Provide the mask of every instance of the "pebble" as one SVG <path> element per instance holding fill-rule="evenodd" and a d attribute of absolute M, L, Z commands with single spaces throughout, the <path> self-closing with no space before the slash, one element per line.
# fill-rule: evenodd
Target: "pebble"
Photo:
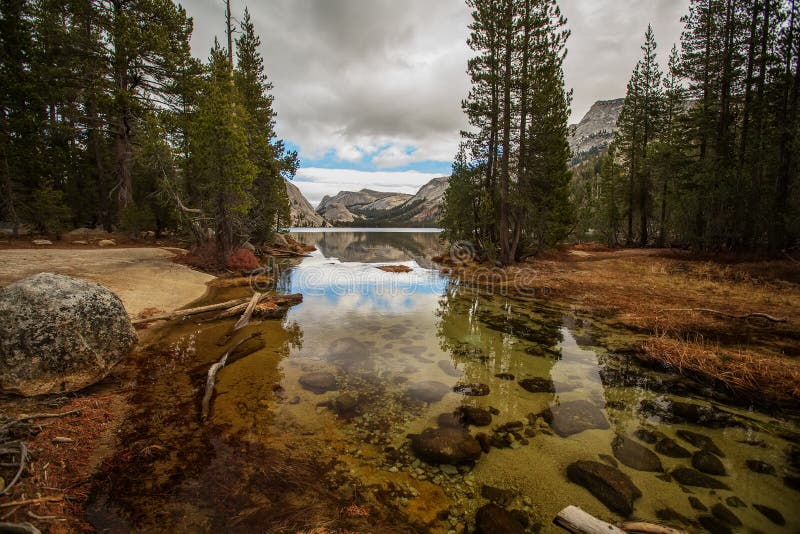
<path fill-rule="evenodd" d="M 442 473 L 450 475 L 457 475 L 459 472 L 457 467 L 449 464 L 443 464 L 439 466 L 439 467 L 442 472 Z"/>

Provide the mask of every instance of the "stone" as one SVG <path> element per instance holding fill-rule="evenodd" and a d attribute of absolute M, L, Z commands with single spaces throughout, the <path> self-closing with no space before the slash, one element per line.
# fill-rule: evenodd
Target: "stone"
<path fill-rule="evenodd" d="M 692 466 L 699 471 L 711 475 L 723 476 L 727 474 L 724 466 L 719 458 L 715 455 L 703 449 L 702 449 L 695 452 L 692 456 Z"/>
<path fill-rule="evenodd" d="M 528 378 L 523 379 L 518 382 L 521 387 L 527 391 L 533 393 L 555 393 L 555 386 L 552 380 L 546 378 L 536 377 Z"/>
<path fill-rule="evenodd" d="M 783 482 L 784 486 L 797 491 L 800 491 L 800 476 L 783 476 Z"/>
<path fill-rule="evenodd" d="M 515 380 L 515 375 L 514 375 L 510 373 L 504 373 L 506 372 L 502 373 L 498 373 L 494 375 L 497 378 L 502 380 L 511 381 Z"/>
<path fill-rule="evenodd" d="M 774 466 L 766 462 L 759 460 L 752 459 L 748 459 L 745 463 L 748 469 L 756 473 L 769 475 L 776 476 L 776 470 Z"/>
<path fill-rule="evenodd" d="M 691 453 L 686 449 L 679 445 L 675 440 L 665 437 L 656 443 L 655 449 L 657 452 L 663 455 L 674 458 L 687 458 L 691 456 Z"/>
<path fill-rule="evenodd" d="M 499 488 L 488 485 L 483 485 L 481 488 L 481 496 L 501 506 L 507 506 L 511 504 L 514 499 L 515 495 L 512 490 Z"/>
<path fill-rule="evenodd" d="M 446 374 L 453 377 L 457 378 L 463 376 L 463 372 L 455 367 L 450 360 L 441 360 L 437 362 L 438 367 Z"/>
<path fill-rule="evenodd" d="M 75 245 L 87 245 L 89 244 L 88 241 L 82 240 L 77 240 L 70 242 Z"/>
<path fill-rule="evenodd" d="M 479 508 L 476 514 L 476 534 L 525 534 L 525 527 L 518 521 L 516 517 L 506 510 L 495 504 L 491 503 Z"/>
<path fill-rule="evenodd" d="M 653 444 L 657 443 L 662 435 L 658 432 L 648 430 L 648 429 L 641 428 L 634 431 L 634 436 L 638 439 L 644 442 L 649 444 Z"/>
<path fill-rule="evenodd" d="M 32 239 L 32 244 L 39 246 L 52 245 L 52 241 L 45 239 L 34 239 L 33 241 Z"/>
<path fill-rule="evenodd" d="M 410 385 L 407 390 L 407 395 L 416 400 L 428 403 L 439 402 L 450 390 L 449 386 L 441 382 L 435 381 L 422 381 Z"/>
<path fill-rule="evenodd" d="M 780 526 L 785 526 L 786 522 L 784 517 L 781 512 L 775 509 L 765 505 L 757 504 L 753 504 L 753 507 L 773 523 Z"/>
<path fill-rule="evenodd" d="M 707 530 L 713 534 L 732 534 L 734 530 L 724 522 L 713 516 L 703 515 L 698 518 L 699 523 Z"/>
<path fill-rule="evenodd" d="M 664 470 L 660 460 L 657 455 L 650 450 L 624 435 L 618 434 L 613 440 L 611 445 L 614 456 L 622 463 L 626 466 L 642 471 L 660 472 Z"/>
<path fill-rule="evenodd" d="M 628 476 L 617 469 L 599 462 L 581 460 L 570 464 L 567 468 L 567 475 L 569 480 L 584 487 L 611 510 L 626 517 L 632 513 L 634 501 L 642 495 L 640 490 L 636 487 Z"/>
<path fill-rule="evenodd" d="M 491 440 L 490 436 L 486 433 L 478 433 L 475 437 L 479 444 L 483 452 L 488 454 L 491 449 Z"/>
<path fill-rule="evenodd" d="M 698 498 L 694 496 L 690 496 L 688 499 L 691 507 L 695 510 L 705 512 L 709 510 Z"/>
<path fill-rule="evenodd" d="M 40 273 L 0 289 L 0 391 L 28 396 L 63 393 L 76 391 L 100 381 L 131 351 L 138 339 L 129 317 L 120 299 L 111 291 L 97 283 L 50 273 Z"/>
<path fill-rule="evenodd" d="M 688 525 L 692 523 L 690 519 L 671 508 L 667 507 L 668 508 L 663 508 L 656 511 L 656 516 L 660 521 L 669 522 L 677 522 Z"/>
<path fill-rule="evenodd" d="M 718 428 L 730 426 L 735 426 L 739 424 L 733 416 L 718 409 L 713 406 L 666 400 L 648 400 L 640 402 L 640 409 L 643 414 L 649 417 L 658 417 L 661 421 L 671 423 L 689 423 L 712 428 Z"/>
<path fill-rule="evenodd" d="M 551 407 L 547 413 L 541 413 L 544 420 L 548 422 L 555 433 L 561 437 L 565 437 L 592 429 L 609 429 L 609 424 L 601 410 L 591 403 L 585 400 L 577 400 L 562 403 Z M 551 421 L 547 421 L 548 417 Z"/>
<path fill-rule="evenodd" d="M 726 498 L 726 504 L 731 507 L 736 508 L 746 508 L 747 504 L 738 497 L 736 496 L 731 496 Z"/>
<path fill-rule="evenodd" d="M 686 430 L 678 430 L 677 433 L 678 437 L 684 440 L 698 448 L 704 449 L 721 457 L 725 457 L 725 455 L 716 445 L 711 438 L 701 434 Z"/>
<path fill-rule="evenodd" d="M 492 422 L 492 415 L 488 411 L 478 407 L 468 406 L 460 406 L 457 410 L 461 417 L 461 419 L 465 424 L 477 426 L 489 426 Z"/>
<path fill-rule="evenodd" d="M 609 455 L 605 454 L 598 454 L 598 457 L 604 462 L 612 466 L 613 467 L 618 467 L 618 463 L 616 459 L 613 457 Z"/>
<path fill-rule="evenodd" d="M 479 383 L 475 383 L 471 384 L 461 383 L 462 384 L 457 384 L 453 387 L 453 391 L 460 394 L 468 396 L 484 396 L 489 395 L 490 391 L 489 386 L 485 384 Z"/>
<path fill-rule="evenodd" d="M 457 412 L 449 412 L 440 414 L 437 418 L 437 423 L 439 427 L 445 427 L 458 428 L 466 426 L 462 419 L 462 416 Z"/>
<path fill-rule="evenodd" d="M 734 527 L 738 527 L 742 525 L 742 523 L 740 519 L 722 503 L 717 503 L 712 506 L 711 511 L 713 516 L 727 524 Z"/>
<path fill-rule="evenodd" d="M 457 475 L 459 472 L 457 467 L 453 465 L 447 464 L 443 464 L 439 466 L 440 470 L 443 474 L 452 475 Z"/>
<path fill-rule="evenodd" d="M 337 413 L 342 414 L 349 414 L 355 411 L 358 406 L 358 401 L 356 397 L 349 393 L 343 393 L 337 397 L 334 401 L 334 407 Z"/>
<path fill-rule="evenodd" d="M 319 394 L 337 389 L 336 377 L 331 372 L 311 372 L 300 377 L 299 381 L 302 387 L 317 394 Z"/>
<path fill-rule="evenodd" d="M 727 484 L 691 468 L 683 467 L 678 467 L 670 473 L 679 483 L 687 486 L 700 487 L 714 489 L 730 489 Z"/>
<path fill-rule="evenodd" d="M 362 342 L 352 337 L 335 339 L 329 346 L 328 350 L 323 357 L 327 360 L 349 371 L 361 369 L 369 366 L 369 360 L 370 350 L 368 346 Z"/>
<path fill-rule="evenodd" d="M 115 240 L 111 239 L 103 239 L 97 242 L 97 246 L 103 247 L 116 246 L 117 244 Z"/>
<path fill-rule="evenodd" d="M 427 428 L 420 434 L 411 436 L 411 448 L 418 458 L 432 465 L 449 464 L 455 465 L 472 464 L 479 459 L 482 452 L 482 446 L 469 432 L 460 428 Z"/>

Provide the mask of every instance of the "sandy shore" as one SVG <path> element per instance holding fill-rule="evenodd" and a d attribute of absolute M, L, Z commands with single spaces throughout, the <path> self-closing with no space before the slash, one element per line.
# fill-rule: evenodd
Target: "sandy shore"
<path fill-rule="evenodd" d="M 41 272 L 52 272 L 95 281 L 110 289 L 120 297 L 130 315 L 135 316 L 147 308 L 155 308 L 166 311 L 174 310 L 202 296 L 206 288 L 205 284 L 214 277 L 170 261 L 175 254 L 165 248 L 149 248 L 81 249 L 13 249 L 0 251 L 0 287 Z"/>

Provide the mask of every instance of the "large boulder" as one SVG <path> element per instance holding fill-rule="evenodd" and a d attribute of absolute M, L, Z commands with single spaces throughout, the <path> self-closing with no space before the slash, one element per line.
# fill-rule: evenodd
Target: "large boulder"
<path fill-rule="evenodd" d="M 0 390 L 27 396 L 70 392 L 82 389 L 103 379 L 118 362 L 129 353 L 137 341 L 136 333 L 121 301 L 114 293 L 99 284 L 66 276 L 49 273 L 41 273 L 0 289 Z"/>

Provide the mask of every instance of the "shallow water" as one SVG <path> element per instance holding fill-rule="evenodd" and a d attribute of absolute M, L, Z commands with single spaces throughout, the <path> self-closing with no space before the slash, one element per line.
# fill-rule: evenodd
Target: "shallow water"
<path fill-rule="evenodd" d="M 221 370 L 210 423 L 200 424 L 198 414 L 205 372 L 225 349 L 216 344 L 230 324 L 179 322 L 151 333 L 153 349 L 141 355 L 131 377 L 134 412 L 123 433 L 126 449 L 109 464 L 92 499 L 89 516 L 98 528 L 113 531 L 207 531 L 234 525 L 242 531 L 292 532 L 309 527 L 346 527 L 363 532 L 445 532 L 473 526 L 475 511 L 488 501 L 480 495 L 483 485 L 512 490 L 506 508 L 520 511 L 530 520 L 531 530 L 560 531 L 549 523 L 558 511 L 572 503 L 609 522 L 622 520 L 583 487 L 567 481 L 566 467 L 579 459 L 615 463 L 612 441 L 621 433 L 653 451 L 654 446 L 631 436 L 641 428 L 668 437 L 690 452 L 699 450 L 677 434 L 687 430 L 709 437 L 720 450 L 726 475 L 713 477 L 731 488 L 714 490 L 683 485 L 662 472 L 643 471 L 618 464 L 641 491 L 631 517 L 699 531 L 698 517 L 712 515 L 691 508 L 690 496 L 709 508 L 722 503 L 742 522 L 741 531 L 800 532 L 797 485 L 798 468 L 797 421 L 710 401 L 687 381 L 640 367 L 602 347 L 610 333 L 585 314 L 547 300 L 486 294 L 462 287 L 429 268 L 429 258 L 443 248 L 434 232 L 341 231 L 331 232 L 297 232 L 296 237 L 319 248 L 295 265 L 275 265 L 279 291 L 303 293 L 305 302 L 291 309 L 285 320 L 251 324 L 240 335 L 261 331 L 267 346 Z M 483 454 L 474 467 L 442 468 L 421 463 L 410 449 L 408 436 L 438 425 L 437 417 L 464 405 L 494 411 L 492 426 L 470 429 L 474 435 L 517 420 L 523 423 L 514 439 L 499 431 L 494 437 L 515 443 Z M 444 383 L 448 391 L 440 400 L 425 404 L 406 395 L 409 386 L 426 380 Z M 299 378 L 313 372 L 330 372 L 336 376 L 337 390 L 318 394 L 302 387 Z M 488 396 L 467 396 L 451 390 L 460 384 L 488 385 Z M 657 455 L 665 472 L 691 465 L 691 459 Z M 778 510 L 786 522 L 780 527 L 756 510 L 754 503 Z M 379 263 L 409 265 L 411 273 L 387 273 L 375 268 Z M 335 398 L 349 392 L 357 407 L 337 412 Z M 585 430 L 573 418 L 578 407 L 596 424 Z M 519 384 L 528 378 L 543 391 L 530 393 Z M 762 461 L 760 474 L 746 467 L 753 460 Z M 700 416 L 680 402 L 705 407 Z M 225 290 L 226 298 L 248 290 Z"/>

